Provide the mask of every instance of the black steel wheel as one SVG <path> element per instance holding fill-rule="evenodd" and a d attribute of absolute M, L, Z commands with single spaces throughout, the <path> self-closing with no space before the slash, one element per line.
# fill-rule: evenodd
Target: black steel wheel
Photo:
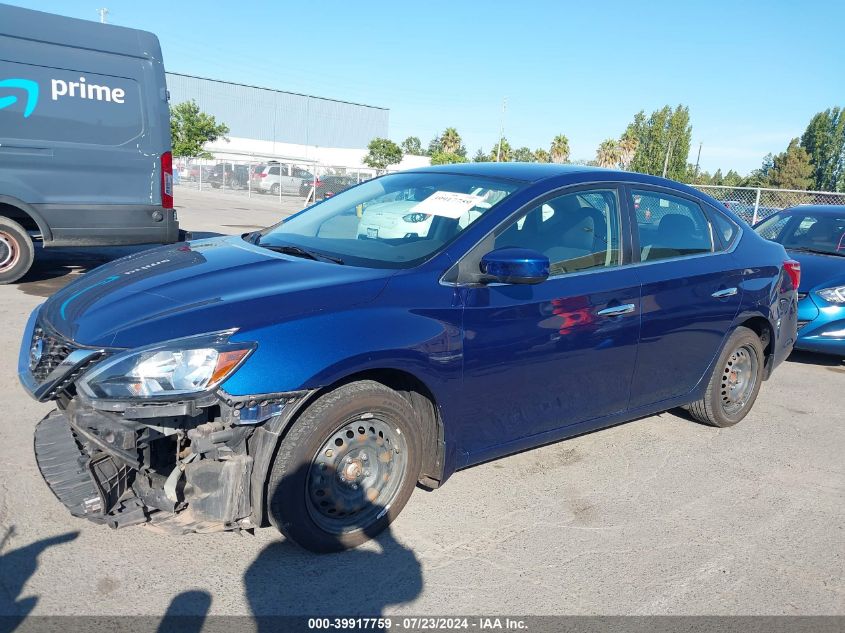
<path fill-rule="evenodd" d="M 754 331 L 744 327 L 738 327 L 729 337 L 715 365 L 703 398 L 689 405 L 688 410 L 698 421 L 715 426 L 724 427 L 732 426 L 744 418 L 751 409 L 758 395 L 762 380 L 762 369 L 764 365 L 764 351 L 760 339 Z"/>
<path fill-rule="evenodd" d="M 287 536 L 305 548 L 319 552 L 338 551 L 359 545 L 383 531 L 402 509 L 413 491 L 421 471 L 420 436 L 413 408 L 403 396 L 380 383 L 366 380 L 343 385 L 319 397 L 298 418 L 280 444 L 268 481 L 268 516 L 272 524 Z"/>

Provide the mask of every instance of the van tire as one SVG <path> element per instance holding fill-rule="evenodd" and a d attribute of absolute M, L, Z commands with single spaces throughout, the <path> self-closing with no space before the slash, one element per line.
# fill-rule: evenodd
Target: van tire
<path fill-rule="evenodd" d="M 703 398 L 688 405 L 688 411 L 697 421 L 713 426 L 724 428 L 735 425 L 744 418 L 754 405 L 761 386 L 765 358 L 763 346 L 757 334 L 751 329 L 740 326 L 731 333 L 714 367 Z M 741 386 L 735 397 L 734 392 Z M 740 366 L 743 370 L 737 371 Z"/>
<path fill-rule="evenodd" d="M 33 242 L 26 230 L 14 220 L 0 216 L 0 285 L 12 283 L 23 277 L 30 269 L 34 260 L 34 247 Z"/>
<path fill-rule="evenodd" d="M 280 184 L 276 183 L 272 185 L 270 189 L 270 193 L 275 196 L 278 196 L 280 193 Z"/>
<path fill-rule="evenodd" d="M 272 525 L 302 547 L 315 552 L 334 552 L 358 546 L 385 530 L 406 504 L 416 485 L 422 466 L 422 442 L 415 412 L 409 401 L 387 386 L 371 379 L 344 384 L 318 397 L 298 418 L 282 440 L 270 471 L 267 488 L 267 514 Z M 347 468 L 358 472 L 354 480 L 346 480 Z"/>

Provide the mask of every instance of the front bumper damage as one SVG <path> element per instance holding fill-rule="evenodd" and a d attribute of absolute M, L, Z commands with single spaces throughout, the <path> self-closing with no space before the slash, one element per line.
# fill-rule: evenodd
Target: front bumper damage
<path fill-rule="evenodd" d="M 281 433 L 308 392 L 295 392 L 262 399 L 236 399 L 220 391 L 198 401 L 130 407 L 88 402 L 78 396 L 65 400 L 62 407 L 46 416 L 36 427 L 34 447 L 39 468 L 48 486 L 73 515 L 115 528 L 146 523 L 165 532 L 180 533 L 249 529 L 266 525 L 265 504 L 267 473 Z M 102 410 L 102 406 L 123 409 L 119 411 Z"/>

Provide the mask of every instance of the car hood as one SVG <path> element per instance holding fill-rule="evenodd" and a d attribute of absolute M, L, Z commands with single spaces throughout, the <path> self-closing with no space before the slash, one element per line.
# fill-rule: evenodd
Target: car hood
<path fill-rule="evenodd" d="M 131 348 L 175 338 L 235 328 L 246 331 L 318 311 L 343 309 L 372 301 L 384 287 L 393 271 L 346 266 L 284 255 L 247 243 L 239 237 L 222 237 L 152 249 L 106 264 L 67 286 L 48 300 L 41 310 L 41 318 L 58 333 L 81 345 Z"/>
<path fill-rule="evenodd" d="M 845 274 L 845 257 L 830 255 L 822 255 L 786 249 L 789 256 L 801 263 L 801 278 L 799 292 L 808 292 L 816 287 L 832 285 L 841 282 Z"/>

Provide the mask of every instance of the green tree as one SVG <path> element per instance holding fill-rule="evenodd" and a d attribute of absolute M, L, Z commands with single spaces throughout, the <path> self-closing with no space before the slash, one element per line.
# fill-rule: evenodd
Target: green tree
<path fill-rule="evenodd" d="M 221 138 L 228 141 L 225 135 L 229 132 L 228 126 L 223 123 L 217 123 L 214 116 L 201 111 L 195 101 L 191 100 L 174 105 L 170 111 L 170 121 L 172 144 L 172 154 L 176 157 L 187 157 L 212 158 L 211 154 L 204 149 L 206 143 L 213 142 Z"/>
<path fill-rule="evenodd" d="M 421 140 L 415 136 L 408 137 L 402 142 L 401 147 L 403 154 L 410 155 L 421 156 L 425 155 L 421 145 Z"/>
<path fill-rule="evenodd" d="M 719 186 L 723 185 L 724 177 L 720 168 L 714 173 L 711 179 L 710 184 Z"/>
<path fill-rule="evenodd" d="M 619 157 L 619 161 L 621 168 L 627 170 L 630 166 L 639 144 L 638 138 L 628 129 L 621 137 L 618 144 L 620 156 Z"/>
<path fill-rule="evenodd" d="M 536 158 L 533 152 L 527 147 L 523 146 L 512 151 L 510 159 L 515 162 L 535 162 Z"/>
<path fill-rule="evenodd" d="M 790 142 L 786 151 L 774 157 L 773 166 L 769 173 L 769 179 L 772 186 L 778 188 L 802 190 L 806 190 L 813 186 L 813 167 L 808 153 L 800 144 L 799 138 L 795 138 Z"/>
<path fill-rule="evenodd" d="M 364 157 L 363 162 L 370 167 L 379 170 L 384 170 L 389 166 L 401 162 L 403 154 L 400 146 L 388 139 L 376 137 L 368 145 L 368 154 Z"/>
<path fill-rule="evenodd" d="M 484 153 L 482 148 L 479 148 L 476 153 L 473 159 L 473 162 L 490 162 L 490 157 Z"/>
<path fill-rule="evenodd" d="M 608 168 L 616 167 L 620 161 L 621 153 L 617 141 L 613 139 L 607 139 L 601 143 L 596 152 L 596 162 L 599 167 Z"/>
<path fill-rule="evenodd" d="M 468 162 L 467 158 L 454 152 L 439 152 L 431 156 L 431 164 L 436 165 L 462 163 Z"/>
<path fill-rule="evenodd" d="M 743 186 L 756 187 L 771 187 L 770 177 L 770 173 L 774 163 L 773 155 L 770 153 L 764 157 L 761 167 L 751 172 L 743 181 Z"/>
<path fill-rule="evenodd" d="M 499 162 L 509 162 L 511 159 L 512 148 L 505 137 L 501 138 L 499 143 L 495 144 L 491 150 L 490 155 L 490 161 L 496 162 L 498 158 Z"/>
<path fill-rule="evenodd" d="M 567 136 L 560 134 L 555 136 L 551 144 L 549 153 L 551 162 L 556 163 L 565 163 L 569 162 L 570 154 L 569 142 Z"/>
<path fill-rule="evenodd" d="M 739 173 L 731 169 L 725 175 L 722 183 L 724 186 L 733 187 L 741 186 L 744 180 Z"/>
<path fill-rule="evenodd" d="M 462 145 L 462 140 L 460 135 L 454 127 L 449 127 L 440 135 L 440 145 L 442 153 L 453 154 L 458 154 Z"/>
<path fill-rule="evenodd" d="M 809 153 L 813 171 L 814 189 L 829 191 L 845 191 L 845 109 L 835 107 L 814 115 L 801 139 L 801 146 Z"/>
<path fill-rule="evenodd" d="M 632 136 L 637 139 L 637 148 L 630 165 L 631 170 L 654 175 L 662 175 L 665 164 L 667 178 L 682 180 L 686 177 L 691 138 L 691 127 L 688 107 L 679 104 L 674 110 L 668 105 L 659 110 L 655 110 L 647 119 L 642 111 L 637 114 L 623 136 Z"/>
<path fill-rule="evenodd" d="M 550 163 L 550 156 L 549 152 L 544 149 L 540 148 L 534 151 L 535 162 L 542 163 Z"/>

